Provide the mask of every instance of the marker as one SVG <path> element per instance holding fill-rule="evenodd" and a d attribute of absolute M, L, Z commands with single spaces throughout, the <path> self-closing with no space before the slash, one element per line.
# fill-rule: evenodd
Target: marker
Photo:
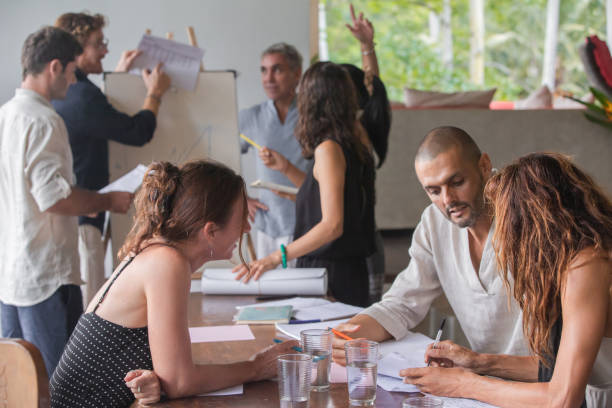
<path fill-rule="evenodd" d="M 327 327 L 335 334 L 335 335 L 343 339 L 348 340 L 354 340 L 354 339 L 347 335 L 343 333 L 332 328 Z"/>
<path fill-rule="evenodd" d="M 263 149 L 262 148 L 262 146 L 261 146 L 248 137 L 241 133 L 240 136 L 240 137 L 248 143 L 250 144 L 259 150 Z"/>
<path fill-rule="evenodd" d="M 326 356 L 313 356 L 312 360 L 313 362 L 317 362 L 326 358 L 328 357 Z M 295 346 L 291 348 L 293 349 L 293 350 L 300 353 L 304 353 L 303 349 L 299 347 Z M 276 338 L 275 339 L 274 337 L 273 342 L 278 344 L 283 342 L 284 341 Z"/>
<path fill-rule="evenodd" d="M 437 347 L 442 335 L 444 325 L 445 325 L 446 318 L 443 318 L 441 322 L 441 324 L 436 336 L 436 338 L 434 342 L 432 347 L 433 349 L 437 348 Z M 430 366 L 431 362 L 430 360 L 428 363 L 428 366 Z"/>
<path fill-rule="evenodd" d="M 321 319 L 304 320 L 300 320 L 294 319 L 296 320 L 291 320 L 290 319 L 289 324 L 299 324 L 316 323 L 321 322 Z"/>

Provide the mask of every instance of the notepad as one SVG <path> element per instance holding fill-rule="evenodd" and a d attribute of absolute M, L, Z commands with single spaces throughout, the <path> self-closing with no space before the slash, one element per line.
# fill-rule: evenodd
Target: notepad
<path fill-rule="evenodd" d="M 238 324 L 265 324 L 284 323 L 288 323 L 292 313 L 292 308 L 289 304 L 284 306 L 268 306 L 260 307 L 256 306 L 252 307 L 241 308 L 235 318 Z"/>
<path fill-rule="evenodd" d="M 275 190 L 286 193 L 293 194 L 297 194 L 299 188 L 297 188 L 266 181 L 263 181 L 258 179 L 250 184 L 251 187 L 259 188 L 263 188 L 271 190 Z"/>

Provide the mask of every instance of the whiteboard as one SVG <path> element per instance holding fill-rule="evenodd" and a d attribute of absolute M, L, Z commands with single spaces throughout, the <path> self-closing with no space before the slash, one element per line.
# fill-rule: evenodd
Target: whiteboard
<path fill-rule="evenodd" d="M 152 140 L 147 144 L 140 147 L 128 146 L 111 141 L 109 145 L 109 161 L 110 181 L 115 180 L 141 163 L 148 166 L 152 161 L 168 161 L 178 165 L 194 159 L 211 159 L 221 162 L 240 174 L 240 159 L 236 88 L 235 74 L 229 71 L 200 72 L 195 91 L 189 91 L 172 88 L 164 94 L 157 118 L 157 127 Z M 127 73 L 107 73 L 104 78 L 104 90 L 111 104 L 120 111 L 132 115 L 141 110 L 146 93 L 146 89 L 140 76 Z M 132 225 L 134 207 L 126 214 L 111 214 L 111 237 L 115 254 L 123 243 Z"/>

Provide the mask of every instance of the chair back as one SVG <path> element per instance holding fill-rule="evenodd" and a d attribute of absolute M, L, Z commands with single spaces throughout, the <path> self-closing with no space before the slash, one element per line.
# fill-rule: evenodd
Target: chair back
<path fill-rule="evenodd" d="M 0 408 L 9 407 L 34 408 L 48 408 L 50 404 L 49 393 L 49 381 L 42 355 L 34 345 L 22 339 L 14 339 L 0 338 Z"/>

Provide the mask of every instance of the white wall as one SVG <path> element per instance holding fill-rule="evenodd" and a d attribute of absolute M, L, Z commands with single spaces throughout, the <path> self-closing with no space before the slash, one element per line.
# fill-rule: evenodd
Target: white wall
<path fill-rule="evenodd" d="M 135 48 L 142 34 L 148 27 L 154 35 L 165 36 L 165 32 L 172 31 L 177 41 L 188 42 L 185 26 L 190 25 L 194 27 L 199 46 L 205 50 L 204 62 L 206 69 L 235 69 L 238 73 L 238 100 L 239 108 L 247 107 L 264 99 L 259 77 L 259 57 L 262 50 L 273 42 L 284 41 L 296 46 L 307 63 L 309 46 L 309 0 L 99 0 L 0 0 L 1 6 L 0 40 L 3 60 L 0 66 L 0 105 L 10 99 L 21 80 L 20 57 L 22 45 L 27 35 L 44 25 L 52 25 L 57 17 L 64 12 L 79 12 L 84 10 L 105 15 L 109 23 L 105 30 L 106 37 L 110 40 L 109 53 L 103 61 L 105 70 L 113 70 L 123 49 Z M 99 79 L 91 78 L 99 84 Z"/>

